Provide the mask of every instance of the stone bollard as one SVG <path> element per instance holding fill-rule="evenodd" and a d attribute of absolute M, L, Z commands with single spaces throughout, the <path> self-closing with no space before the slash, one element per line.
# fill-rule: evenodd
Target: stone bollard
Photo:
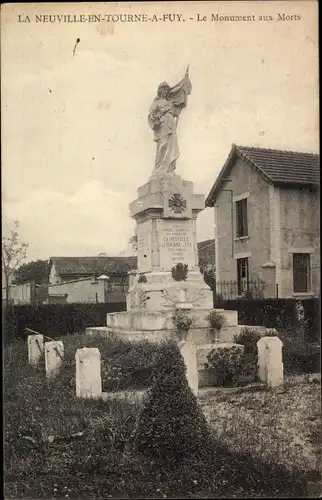
<path fill-rule="evenodd" d="M 102 394 L 101 367 L 100 352 L 98 348 L 87 348 L 86 347 L 77 350 L 75 355 L 76 363 L 76 396 L 83 398 L 100 398 Z"/>
<path fill-rule="evenodd" d="M 28 342 L 28 363 L 32 365 L 37 365 L 42 354 L 43 354 L 44 350 L 44 339 L 43 335 L 39 334 L 36 335 L 30 335 L 29 334 L 27 344 Z"/>
<path fill-rule="evenodd" d="M 265 383 L 271 387 L 275 387 L 283 384 L 284 375 L 283 373 L 282 350 L 283 342 L 277 337 L 267 337 L 263 336 L 257 343 L 258 355 L 258 373 L 260 381 Z"/>
<path fill-rule="evenodd" d="M 60 366 L 63 360 L 64 354 L 64 347 L 62 341 L 51 341 L 49 342 L 45 342 L 45 364 L 46 374 L 47 378 L 54 378 L 57 374 L 59 370 L 59 366 Z"/>
<path fill-rule="evenodd" d="M 198 394 L 198 379 L 197 356 L 197 348 L 195 343 L 185 342 L 187 341 L 181 341 L 178 345 L 186 366 L 187 371 L 186 372 L 186 376 L 190 387 L 194 395 L 197 396 Z"/>

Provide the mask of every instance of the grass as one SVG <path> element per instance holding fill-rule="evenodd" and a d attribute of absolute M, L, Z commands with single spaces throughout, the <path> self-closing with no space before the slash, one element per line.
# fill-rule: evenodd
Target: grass
<path fill-rule="evenodd" d="M 287 378 L 283 387 L 267 390 L 256 390 L 252 392 L 218 393 L 214 396 L 204 397 L 202 401 L 203 408 L 209 421 L 217 434 L 226 445 L 228 449 L 239 452 L 247 450 L 255 457 L 268 463 L 278 463 L 290 469 L 296 467 L 302 470 L 310 471 L 319 470 L 321 459 L 321 390 L 320 377 L 292 377 Z"/>
<path fill-rule="evenodd" d="M 4 369 L 4 382 L 5 498 L 84 498 L 88 499 L 109 498 L 174 498 L 255 497 L 306 496 L 307 482 L 318 476 L 312 469 L 302 470 L 296 466 L 289 468 L 277 463 L 268 464 L 266 457 L 254 456 L 244 447 L 234 448 L 218 434 L 209 445 L 209 461 L 197 461 L 192 457 L 188 457 L 176 468 L 164 468 L 131 449 L 131 436 L 140 407 L 138 403 L 115 400 L 83 400 L 75 398 L 75 389 L 70 377 L 74 373 L 72 339 L 65 337 L 64 341 L 66 356 L 63 369 L 55 381 L 47 381 L 44 375 L 44 365 L 34 368 L 27 365 L 27 350 L 25 341 L 14 343 L 5 350 Z M 111 351 L 113 347 L 104 340 L 86 339 L 94 346 Z M 240 434 L 244 432 L 244 427 L 237 427 Z M 220 402 L 215 405 L 220 409 Z"/>

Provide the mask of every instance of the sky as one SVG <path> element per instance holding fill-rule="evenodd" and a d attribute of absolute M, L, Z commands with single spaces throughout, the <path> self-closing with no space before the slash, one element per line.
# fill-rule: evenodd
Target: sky
<path fill-rule="evenodd" d="M 239 145 L 298 151 L 318 152 L 318 78 L 317 3 L 309 1 L 293 2 L 204 2 L 77 4 L 2 4 L 1 54 L 2 66 L 2 183 L 3 233 L 10 229 L 13 220 L 19 220 L 21 239 L 29 243 L 27 260 L 47 259 L 53 256 L 119 255 L 132 253 L 128 240 L 134 234 L 135 222 L 130 218 L 128 206 L 137 196 L 137 188 L 146 183 L 153 170 L 155 151 L 152 132 L 147 123 L 148 111 L 160 82 L 165 80 L 172 86 L 182 78 L 189 63 L 192 89 L 187 108 L 181 113 L 178 131 L 180 157 L 177 163 L 177 173 L 194 184 L 196 193 L 207 196 L 234 143 Z M 123 14 L 146 13 L 150 18 L 168 13 L 181 14 L 185 22 L 136 22 L 56 23 L 35 22 L 35 14 L 82 14 Z M 273 15 L 274 22 L 225 22 L 197 21 L 197 13 L 208 18 L 211 13 L 225 15 Z M 214 237 L 213 210 L 207 209 L 197 216 L 198 241 Z M 278 12 L 300 16 L 300 20 L 276 21 Z M 31 22 L 18 22 L 18 15 L 29 15 Z M 76 38 L 80 39 L 73 54 Z"/>

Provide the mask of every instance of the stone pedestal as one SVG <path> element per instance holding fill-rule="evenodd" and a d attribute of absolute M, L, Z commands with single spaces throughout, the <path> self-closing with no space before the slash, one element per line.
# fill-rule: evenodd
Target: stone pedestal
<path fill-rule="evenodd" d="M 263 337 L 257 342 L 258 354 L 258 370 L 259 380 L 271 387 L 275 387 L 283 384 L 284 378 L 284 374 L 282 356 L 282 350 L 283 342 L 277 337 Z"/>
<path fill-rule="evenodd" d="M 127 302 L 127 310 L 163 311 L 173 309 L 176 303 L 183 300 L 192 304 L 194 308 L 208 309 L 213 307 L 213 294 L 204 281 L 198 266 L 198 252 L 196 230 L 196 219 L 199 212 L 204 209 L 205 204 L 204 195 L 193 194 L 193 182 L 186 181 L 174 173 L 153 176 L 149 179 L 148 183 L 138 189 L 138 199 L 130 204 L 131 216 L 137 221 L 138 253 L 138 272 L 145 275 L 146 283 L 135 283 L 129 291 Z M 177 282 L 172 279 L 171 268 L 179 263 L 186 264 L 188 268 L 188 274 L 185 282 Z"/>
<path fill-rule="evenodd" d="M 203 322 L 208 310 L 213 308 L 213 293 L 204 281 L 198 265 L 198 252 L 196 230 L 196 219 L 199 212 L 204 209 L 205 203 L 204 196 L 194 194 L 193 183 L 184 180 L 178 175 L 173 173 L 152 176 L 146 184 L 138 189 L 138 198 L 130 204 L 131 216 L 137 221 L 138 253 L 138 274 L 144 277 L 144 282 L 139 282 L 135 280 L 127 296 L 127 312 L 120 315 L 107 315 L 107 327 L 129 332 L 154 331 L 161 331 L 168 332 L 173 330 L 171 317 L 174 310 L 179 306 L 186 306 L 195 317 L 198 323 Z M 172 276 L 171 269 L 179 263 L 187 266 L 187 275 L 185 281 L 175 281 Z M 165 332 L 162 338 L 168 338 Z"/>
<path fill-rule="evenodd" d="M 196 344 L 184 341 L 179 342 L 179 347 L 180 351 L 185 363 L 186 367 L 186 375 L 189 386 L 196 397 L 198 394 L 198 379 L 197 356 L 197 349 Z"/>
<path fill-rule="evenodd" d="M 204 280 L 198 266 L 198 251 L 196 229 L 197 214 L 205 208 L 205 200 L 204 195 L 195 194 L 192 182 L 184 180 L 176 173 L 152 175 L 146 184 L 138 188 L 138 198 L 130 204 L 130 214 L 137 222 L 138 254 L 138 272 L 136 278 L 131 275 L 130 288 L 127 297 L 127 311 L 107 314 L 106 327 L 86 328 L 87 335 L 98 334 L 106 338 L 114 334 L 125 340 L 148 340 L 155 342 L 176 337 L 176 333 L 172 320 L 172 314 L 177 309 L 184 309 L 194 319 L 187 340 L 197 344 L 208 343 L 212 335 L 205 316 L 213 309 L 213 293 Z M 237 312 L 220 310 L 225 315 L 227 325 L 223 337 L 231 339 L 238 329 Z M 172 277 L 172 267 L 178 264 L 187 265 L 187 273 L 185 280 L 177 281 Z M 137 276 L 141 276 L 140 283 Z"/>
<path fill-rule="evenodd" d="M 84 348 L 86 347 L 77 350 L 75 355 L 76 365 L 76 396 L 82 398 L 100 398 L 102 394 L 101 367 L 101 362 L 100 351 L 96 348 Z"/>
<path fill-rule="evenodd" d="M 34 334 L 36 335 L 30 335 L 29 334 L 27 344 L 28 342 L 28 363 L 32 365 L 37 365 L 44 351 L 44 339 L 43 335 L 39 334 Z"/>
<path fill-rule="evenodd" d="M 45 342 L 45 366 L 46 374 L 47 378 L 54 378 L 58 374 L 60 366 L 63 360 L 64 354 L 64 346 L 62 341 L 52 341 L 48 342 Z"/>

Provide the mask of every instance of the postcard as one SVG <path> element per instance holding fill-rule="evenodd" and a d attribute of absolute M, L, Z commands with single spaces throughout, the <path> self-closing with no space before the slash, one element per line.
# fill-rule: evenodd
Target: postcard
<path fill-rule="evenodd" d="M 320 223 L 318 3 L 312 0 L 284 1 L 69 2 L 1 4 L 2 270 L 3 333 L 5 346 L 4 388 L 5 494 L 7 499 L 30 498 L 142 498 L 307 497 L 320 495 L 321 411 L 320 390 Z"/>

